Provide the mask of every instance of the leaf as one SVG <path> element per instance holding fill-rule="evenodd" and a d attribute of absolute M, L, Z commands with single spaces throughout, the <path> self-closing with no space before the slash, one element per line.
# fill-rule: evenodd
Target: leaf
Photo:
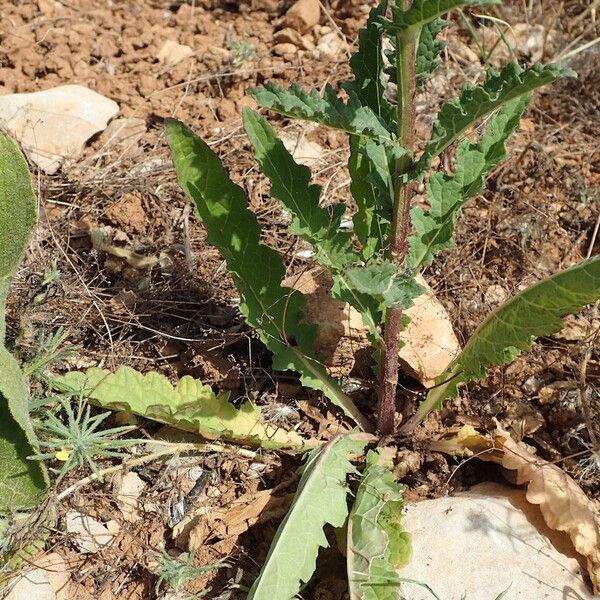
<path fill-rule="evenodd" d="M 46 471 L 39 463 L 26 459 L 35 452 L 35 436 L 29 416 L 28 407 L 29 394 L 26 383 L 17 362 L 4 347 L 0 347 L 0 514 L 6 514 L 18 510 L 23 510 L 35 507 L 41 499 L 48 482 Z"/>
<path fill-rule="evenodd" d="M 344 269 L 349 265 L 355 264 L 359 258 L 352 246 L 352 233 L 340 230 L 340 223 L 345 210 L 344 205 L 336 205 L 329 210 L 318 205 L 321 187 L 317 185 L 310 185 L 310 170 L 305 166 L 297 164 L 265 119 L 249 109 L 245 109 L 243 117 L 245 129 L 255 150 L 257 160 L 263 173 L 268 177 L 271 183 L 271 193 L 291 214 L 293 218 L 288 231 L 310 243 L 314 249 L 316 262 L 327 268 L 333 274 L 335 297 L 348 301 L 361 315 L 366 326 L 373 335 L 378 335 L 377 328 L 381 315 L 378 309 L 378 303 L 366 293 L 356 292 L 348 282 Z"/>
<path fill-rule="evenodd" d="M 448 26 L 448 22 L 439 18 L 437 18 L 424 25 L 420 32 L 419 37 L 416 54 L 415 67 L 416 82 L 419 89 L 423 89 L 425 83 L 439 65 L 440 61 L 438 57 L 444 47 L 443 43 L 436 39 L 437 35 Z"/>
<path fill-rule="evenodd" d="M 531 286 L 508 301 L 487 317 L 470 338 L 460 355 L 451 363 L 446 372 L 436 379 L 438 386 L 430 390 L 426 399 L 403 429 L 408 430 L 423 419 L 430 411 L 440 406 L 444 399 L 458 395 L 457 388 L 460 383 L 480 379 L 485 376 L 486 366 L 509 364 L 520 352 L 527 351 L 536 337 L 549 335 L 562 329 L 561 317 L 577 312 L 587 305 L 600 299 L 600 256 L 581 262 Z"/>
<path fill-rule="evenodd" d="M 469 0 L 415 0 L 407 11 L 403 9 L 404 2 L 396 1 L 392 8 L 392 20 L 383 20 L 384 25 L 388 31 L 400 33 L 413 34 L 428 23 L 437 19 L 451 10 L 457 8 L 470 4 L 489 5 L 498 4 L 500 0 L 481 0 L 477 1 Z"/>
<path fill-rule="evenodd" d="M 482 86 L 469 85 L 464 86 L 459 98 L 445 103 L 440 110 L 432 131 L 432 135 L 416 168 L 416 172 L 427 168 L 433 158 L 442 152 L 480 119 L 514 99 L 527 95 L 537 88 L 566 76 L 577 76 L 573 70 L 555 65 L 537 65 L 524 69 L 515 63 L 510 63 L 500 73 L 490 70 Z"/>
<path fill-rule="evenodd" d="M 51 379 L 52 386 L 64 392 L 83 395 L 96 405 L 113 410 L 130 412 L 187 431 L 199 434 L 208 439 L 224 439 L 270 448 L 290 447 L 300 449 L 311 443 L 293 431 L 289 432 L 262 421 L 260 408 L 247 401 L 238 408 L 229 403 L 229 392 L 217 396 L 210 387 L 189 376 L 183 376 L 174 387 L 164 376 L 154 372 L 143 374 L 129 367 L 122 366 L 113 374 L 106 369 L 92 368 L 84 372 L 73 371 Z"/>
<path fill-rule="evenodd" d="M 355 135 L 363 135 L 387 143 L 392 143 L 395 137 L 388 129 L 385 123 L 367 106 L 363 106 L 355 93 L 351 92 L 348 103 L 344 103 L 336 94 L 330 84 L 325 87 L 324 96 L 320 96 L 315 90 L 306 92 L 295 83 L 288 90 L 272 83 L 267 83 L 264 88 L 251 88 L 248 92 L 257 102 L 261 106 L 275 112 L 292 118 L 311 121 Z"/>
<path fill-rule="evenodd" d="M 503 445 L 504 453 L 501 463 L 504 468 L 517 471 L 517 484 L 528 483 L 526 495 L 528 501 L 539 506 L 546 523 L 550 529 L 567 532 L 576 550 L 586 558 L 588 570 L 593 586 L 595 594 L 600 594 L 600 514 L 576 482 L 558 467 L 536 456 L 531 448 L 525 444 L 516 442 L 508 436 Z"/>
<path fill-rule="evenodd" d="M 260 242 L 260 228 L 255 216 L 248 208 L 243 190 L 231 181 L 218 158 L 204 142 L 178 121 L 167 120 L 166 131 L 180 185 L 192 201 L 207 230 L 207 241 L 219 249 L 224 257 L 241 296 L 240 310 L 249 325 L 257 330 L 262 341 L 273 354 L 273 367 L 277 370 L 293 370 L 300 373 L 302 384 L 320 390 L 363 428 L 370 429 L 370 424 L 312 354 L 316 328 L 304 323 L 302 309 L 305 299 L 299 292 L 280 286 L 285 270 L 281 255 Z"/>
<path fill-rule="evenodd" d="M 11 279 L 17 269 L 28 244 L 30 232 L 36 221 L 36 201 L 26 160 L 15 142 L 9 137 L 0 132 L 0 345 L 4 344 L 5 326 L 5 312 L 6 300 Z"/>
<path fill-rule="evenodd" d="M 382 456 L 374 452 L 368 452 L 367 465 L 360 484 L 348 522 L 347 543 L 347 562 L 350 600 L 398 600 L 401 596 L 400 585 L 402 580 L 396 570 L 409 563 L 411 555 L 410 539 L 401 524 L 403 502 L 402 497 L 403 486 L 395 482 L 392 473 L 382 460 Z"/>
<path fill-rule="evenodd" d="M 354 94 L 359 100 L 362 105 L 368 107 L 390 127 L 395 127 L 395 109 L 385 98 L 385 86 L 382 79 L 385 65 L 382 49 L 382 33 L 379 19 L 386 13 L 387 0 L 383 0 L 370 11 L 366 26 L 359 31 L 358 50 L 350 57 L 350 65 L 355 80 L 344 83 L 343 87 L 350 94 Z"/>
<path fill-rule="evenodd" d="M 26 161 L 15 142 L 7 136 L 0 134 L 0 514 L 35 507 L 48 482 L 45 469 L 40 464 L 26 459 L 35 452 L 35 436 L 28 412 L 29 395 L 26 383 L 18 364 L 4 347 L 6 300 L 11 280 L 27 246 L 30 232 L 36 220 L 36 202 Z"/>
<path fill-rule="evenodd" d="M 291 600 L 300 590 L 301 582 L 308 582 L 314 572 L 319 548 L 329 546 L 323 528 L 327 524 L 337 528 L 344 526 L 348 513 L 347 498 L 348 488 L 346 482 L 348 474 L 357 472 L 348 459 L 348 454 L 361 454 L 369 436 L 358 436 L 352 433 L 335 437 L 324 446 L 310 452 L 295 496 L 290 509 L 277 531 L 264 564 L 248 595 L 248 600 Z"/>
<path fill-rule="evenodd" d="M 384 261 L 379 263 L 375 263 L 360 267 L 348 268 L 346 273 L 349 285 L 359 293 L 368 294 L 376 298 L 386 307 L 398 307 L 404 309 L 410 308 L 414 303 L 412 302 L 424 292 L 424 288 L 417 283 L 415 278 L 405 273 L 396 275 L 397 266 L 393 263 Z"/>
<path fill-rule="evenodd" d="M 432 174 L 426 186 L 431 209 L 427 212 L 417 207 L 411 211 L 411 219 L 415 232 L 409 239 L 409 253 L 408 264 L 416 269 L 430 264 L 437 253 L 453 246 L 454 223 L 466 201 L 483 189 L 485 175 L 507 158 L 505 143 L 518 127 L 520 118 L 530 99 L 530 95 L 525 95 L 508 103 L 490 118 L 485 133 L 477 143 L 461 142 L 457 148 L 455 174 L 448 175 L 438 172 Z"/>

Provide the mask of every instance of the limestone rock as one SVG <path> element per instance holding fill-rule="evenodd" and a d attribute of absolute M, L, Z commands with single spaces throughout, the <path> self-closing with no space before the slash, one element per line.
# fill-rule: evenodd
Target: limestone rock
<path fill-rule="evenodd" d="M 67 565 L 63 557 L 55 551 L 35 558 L 32 562 L 37 566 L 20 574 L 13 583 L 6 600 L 69 600 L 68 590 L 70 577 Z"/>
<path fill-rule="evenodd" d="M 285 24 L 302 34 L 307 32 L 320 22 L 320 5 L 318 0 L 298 0 L 290 7 L 285 16 Z"/>
<path fill-rule="evenodd" d="M 105 129 L 110 119 L 117 115 L 119 108 L 115 102 L 83 86 L 77 85 L 65 85 L 34 93 L 13 94 L 0 97 L 0 127 L 19 142 L 30 160 L 48 174 L 55 173 L 65 159 L 73 160 L 81 157 L 86 141 L 92 136 Z"/>
<path fill-rule="evenodd" d="M 190 46 L 180 44 L 172 40 L 167 40 L 163 45 L 157 55 L 159 62 L 167 66 L 172 66 L 182 61 L 195 53 Z"/>
<path fill-rule="evenodd" d="M 577 598 L 581 600 L 593 600 L 584 582 L 579 556 L 573 548 L 567 534 L 548 529 L 538 507 L 527 502 L 524 490 L 486 482 L 464 493 L 409 505 L 402 525 L 411 533 L 413 552 L 411 563 L 400 571 L 400 576 L 428 584 L 438 596 L 447 600 L 491 600 L 510 588 L 506 598 L 518 600 Z M 407 600 L 428 600 L 432 597 L 426 589 L 406 583 L 402 589 Z"/>
<path fill-rule="evenodd" d="M 318 325 L 318 335 L 315 346 L 317 351 L 322 355 L 325 364 L 334 376 L 348 375 L 356 363 L 361 364 L 370 359 L 371 352 L 367 338 L 367 331 L 358 312 L 348 304 L 331 298 L 330 293 L 332 281 L 328 272 L 318 267 L 305 272 L 299 277 L 290 277 L 283 284 L 296 289 L 308 296 L 304 311 L 307 322 Z M 447 312 L 422 277 L 418 275 L 417 280 L 426 290 L 405 313 L 411 318 L 411 322 L 401 335 L 405 344 L 401 349 L 399 355 L 403 368 L 426 386 L 432 386 L 435 378 L 442 373 L 451 361 L 460 351 L 460 345 L 455 335 Z"/>
<path fill-rule="evenodd" d="M 119 525 L 114 521 L 110 521 L 104 524 L 85 514 L 74 510 L 69 510 L 66 515 L 66 529 L 68 533 L 72 534 L 74 542 L 82 553 L 95 553 L 110 545 L 119 531 Z"/>
<path fill-rule="evenodd" d="M 303 165 L 310 166 L 322 159 L 324 152 L 324 148 L 317 143 L 309 140 L 301 133 L 297 133 L 284 131 L 280 133 L 280 138 L 286 148 L 292 155 L 296 162 Z"/>
<path fill-rule="evenodd" d="M 333 57 L 335 56 L 346 47 L 346 43 L 337 32 L 331 32 L 324 35 L 319 42 L 316 49 L 322 54 L 326 56 Z"/>

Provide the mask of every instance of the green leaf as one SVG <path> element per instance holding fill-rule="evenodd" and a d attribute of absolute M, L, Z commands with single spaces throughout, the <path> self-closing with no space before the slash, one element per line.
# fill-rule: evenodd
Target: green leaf
<path fill-rule="evenodd" d="M 391 128 L 395 128 L 395 109 L 385 98 L 385 86 L 382 78 L 385 66 L 384 56 L 382 50 L 382 34 L 380 22 L 381 18 L 386 12 L 387 0 L 383 0 L 371 10 L 365 27 L 359 31 L 358 49 L 350 59 L 350 64 L 355 80 L 346 82 L 343 86 L 348 93 L 356 96 L 362 105 L 368 107 Z"/>
<path fill-rule="evenodd" d="M 437 253 L 453 246 L 454 224 L 467 200 L 480 192 L 483 188 L 485 175 L 507 158 L 505 143 L 518 127 L 520 118 L 530 99 L 530 95 L 523 95 L 507 104 L 491 117 L 485 133 L 477 143 L 461 142 L 457 148 L 455 172 L 453 176 L 437 172 L 432 174 L 426 186 L 431 210 L 424 212 L 419 206 L 411 210 L 411 220 L 416 232 L 408 238 L 410 244 L 408 263 L 414 270 L 431 263 Z"/>
<path fill-rule="evenodd" d="M 490 70 L 483 84 L 478 86 L 467 85 L 463 87 L 459 98 L 445 103 L 440 110 L 432 131 L 432 135 L 416 168 L 417 172 L 426 169 L 433 158 L 442 152 L 480 119 L 511 101 L 524 95 L 529 95 L 533 90 L 566 76 L 576 76 L 573 70 L 555 65 L 537 65 L 524 69 L 515 63 L 509 63 L 500 73 Z"/>
<path fill-rule="evenodd" d="M 443 43 L 436 39 L 438 34 L 448 26 L 448 22 L 442 19 L 438 18 L 428 22 L 421 30 L 416 53 L 415 70 L 417 87 L 423 90 L 425 83 L 439 65 L 440 61 L 438 57 L 444 47 Z"/>
<path fill-rule="evenodd" d="M 410 274 L 396 274 L 397 267 L 394 263 L 383 261 L 359 267 L 348 268 L 346 272 L 348 284 L 356 291 L 376 298 L 385 306 L 406 309 L 413 306 L 413 301 L 425 291 Z"/>
<path fill-rule="evenodd" d="M 17 363 L 4 347 L 6 299 L 12 277 L 17 269 L 28 242 L 30 232 L 36 220 L 36 202 L 26 161 L 15 142 L 5 135 L 0 133 L 0 513 L 32 508 L 37 504 L 48 482 L 46 472 L 40 464 L 26 459 L 35 452 L 35 437 L 28 410 L 29 395 L 26 382 Z"/>
<path fill-rule="evenodd" d="M 273 354 L 273 367 L 278 370 L 293 370 L 300 373 L 302 384 L 321 391 L 365 429 L 369 428 L 370 424 L 313 355 L 313 343 L 316 335 L 315 328 L 304 322 L 302 310 L 305 298 L 298 292 L 280 285 L 286 271 L 281 256 L 275 251 L 260 242 L 260 228 L 255 216 L 248 208 L 243 190 L 231 181 L 218 158 L 206 144 L 178 121 L 167 120 L 166 131 L 180 185 L 195 205 L 196 209 L 206 228 L 208 242 L 217 247 L 225 259 L 241 296 L 240 310 L 249 325 L 257 330 L 262 341 Z"/>
<path fill-rule="evenodd" d="M 295 496 L 289 511 L 277 530 L 264 564 L 248 595 L 248 600 L 291 600 L 299 592 L 302 582 L 308 582 L 314 572 L 319 548 L 329 546 L 323 529 L 326 524 L 339 528 L 343 526 L 348 515 L 346 478 L 349 474 L 357 472 L 348 459 L 349 454 L 361 454 L 368 440 L 353 433 L 335 437 L 323 447 L 310 452 Z"/>
<path fill-rule="evenodd" d="M 310 185 L 310 170 L 305 166 L 297 164 L 265 119 L 249 109 L 245 109 L 243 116 L 244 125 L 248 136 L 255 150 L 255 154 L 262 171 L 271 181 L 271 195 L 278 200 L 291 214 L 293 218 L 288 231 L 310 243 L 314 247 L 316 261 L 330 271 L 333 276 L 335 297 L 349 302 L 361 315 L 366 326 L 373 335 L 377 335 L 377 326 L 381 317 L 378 311 L 378 303 L 367 294 L 357 292 L 348 284 L 344 270 L 348 265 L 355 264 L 359 258 L 352 245 L 352 233 L 340 230 L 340 222 L 345 210 L 344 205 L 337 205 L 328 209 L 321 207 L 319 203 L 321 187 L 317 185 Z"/>
<path fill-rule="evenodd" d="M 289 432 L 268 423 L 263 422 L 260 409 L 247 400 L 238 408 L 229 403 L 229 393 L 216 395 L 210 387 L 189 376 L 183 376 L 174 387 L 164 376 L 154 372 L 143 374 L 129 367 L 122 366 L 113 374 L 106 369 L 92 368 L 84 372 L 71 372 L 52 378 L 51 383 L 55 389 L 74 394 L 81 394 L 95 404 L 108 409 L 128 412 L 187 431 L 199 434 L 208 439 L 223 439 L 268 448 L 292 448 L 301 449 L 310 443 L 293 431 Z"/>
<path fill-rule="evenodd" d="M 35 453 L 35 437 L 28 411 L 28 389 L 17 362 L 4 347 L 0 346 L 0 514 L 4 514 L 34 508 L 39 502 L 48 483 L 46 471 L 38 462 L 28 460 L 27 457 Z"/>
<path fill-rule="evenodd" d="M 403 9 L 404 2 L 396 1 L 392 8 L 392 16 L 391 20 L 383 20 L 384 25 L 388 31 L 392 32 L 413 34 L 428 23 L 437 19 L 451 10 L 457 8 L 470 4 L 489 5 L 498 4 L 500 0 L 481 0 L 477 1 L 469 0 L 415 0 L 407 11 Z"/>
<path fill-rule="evenodd" d="M 272 83 L 267 83 L 264 88 L 252 88 L 248 92 L 257 102 L 261 106 L 275 112 L 292 118 L 311 121 L 355 135 L 361 135 L 388 143 L 394 142 L 395 136 L 388 129 L 385 123 L 367 106 L 363 106 L 355 93 L 351 92 L 348 103 L 344 103 L 336 94 L 330 84 L 325 87 L 324 96 L 320 96 L 314 89 L 307 93 L 294 83 L 288 90 Z"/>
<path fill-rule="evenodd" d="M 600 297 L 600 257 L 596 257 L 577 264 L 555 275 L 536 283 L 508 301 L 487 317 L 471 337 L 462 352 L 436 381 L 438 385 L 431 390 L 415 415 L 406 425 L 421 421 L 430 411 L 440 406 L 444 399 L 458 395 L 457 388 L 460 383 L 480 379 L 485 376 L 485 367 L 492 365 L 501 365 L 509 363 L 520 353 L 529 349 L 533 340 L 537 337 L 549 335 L 562 329 L 561 317 L 577 312 L 586 305 L 597 301 Z"/>
<path fill-rule="evenodd" d="M 370 451 L 367 457 L 367 466 L 362 477 L 348 522 L 347 545 L 347 562 L 350 600 L 398 600 L 401 596 L 401 579 L 397 570 L 410 562 L 411 554 L 410 538 L 401 524 L 403 503 L 402 498 L 403 486 L 395 482 L 393 475 L 388 466 L 383 464 L 382 455 Z"/>
<path fill-rule="evenodd" d="M 17 269 L 28 243 L 31 230 L 36 221 L 36 209 L 37 205 L 26 160 L 15 142 L 9 137 L 0 132 L 0 345 L 4 344 L 5 326 L 5 312 L 6 300 L 11 279 Z"/>

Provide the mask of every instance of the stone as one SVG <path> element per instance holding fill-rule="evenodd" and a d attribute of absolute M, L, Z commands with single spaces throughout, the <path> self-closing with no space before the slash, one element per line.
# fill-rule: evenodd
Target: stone
<path fill-rule="evenodd" d="M 121 117 L 113 119 L 101 135 L 108 145 L 123 143 L 136 143 L 146 131 L 146 123 L 145 119 L 134 117 L 127 118 Z"/>
<path fill-rule="evenodd" d="M 413 552 L 411 563 L 399 571 L 400 576 L 427 584 L 441 598 L 448 600 L 490 600 L 498 597 L 506 590 L 510 588 L 507 598 L 519 600 L 576 598 L 580 600 L 592 600 L 593 596 L 587 588 L 583 578 L 583 559 L 575 551 L 566 533 L 554 531 L 547 527 L 538 506 L 527 502 L 524 489 L 510 487 L 494 483 L 486 483 L 476 486 L 467 492 L 408 505 L 402 525 L 411 533 Z M 432 596 L 426 589 L 405 582 L 402 593 L 407 600 L 430 600 Z"/>
<path fill-rule="evenodd" d="M 292 28 L 302 34 L 306 33 L 319 23 L 321 12 L 319 0 L 298 0 L 290 7 L 285 16 L 285 22 L 287 26 Z"/>
<path fill-rule="evenodd" d="M 331 32 L 324 35 L 319 42 L 316 49 L 322 54 L 326 56 L 332 57 L 336 55 L 346 47 L 346 43 L 337 32 Z"/>
<path fill-rule="evenodd" d="M 509 298 L 509 294 L 505 288 L 500 285 L 496 284 L 491 284 L 488 288 L 485 293 L 484 299 L 486 303 L 490 306 L 496 307 L 501 304 Z"/>
<path fill-rule="evenodd" d="M 55 551 L 35 558 L 32 562 L 37 566 L 22 573 L 15 579 L 8 595 L 5 600 L 69 600 L 68 590 L 70 578 L 69 569 L 63 557 Z"/>
<path fill-rule="evenodd" d="M 82 553 L 95 553 L 110 545 L 119 531 L 120 527 L 115 521 L 108 521 L 105 525 L 95 519 L 85 514 L 75 510 L 69 510 L 66 515 L 66 529 L 68 533 L 72 535 L 73 541 Z"/>
<path fill-rule="evenodd" d="M 280 133 L 280 138 L 286 148 L 292 155 L 296 162 L 308 166 L 312 166 L 323 157 L 324 151 L 323 147 L 318 144 L 307 139 L 303 133 L 285 132 Z"/>
<path fill-rule="evenodd" d="M 279 56 L 286 57 L 284 56 L 292 55 L 296 54 L 298 50 L 297 46 L 292 43 L 278 43 L 273 48 L 273 53 Z"/>
<path fill-rule="evenodd" d="M 194 54 L 193 49 L 189 46 L 180 44 L 172 40 L 167 40 L 163 45 L 157 55 L 158 61 L 166 66 L 172 66 L 184 60 Z"/>
<path fill-rule="evenodd" d="M 117 504 L 125 520 L 131 522 L 136 522 L 141 518 L 140 505 L 140 496 L 146 487 L 144 482 L 135 472 L 129 472 L 121 477 L 118 477 L 115 483 L 115 492 Z"/>
<path fill-rule="evenodd" d="M 321 356 L 330 373 L 335 376 L 347 376 L 356 364 L 361 365 L 372 355 L 367 335 L 367 330 L 359 313 L 347 303 L 331 298 L 332 279 L 328 272 L 318 267 L 304 272 L 298 277 L 289 277 L 282 284 L 296 289 L 306 295 L 304 314 L 308 323 L 317 325 L 318 333 L 314 348 Z M 405 370 L 427 387 L 435 384 L 435 378 L 441 374 L 461 349 L 446 311 L 424 279 L 419 274 L 417 282 L 425 288 L 425 292 L 415 300 L 414 306 L 403 312 L 411 318 L 411 322 L 401 335 L 405 344 L 399 352 L 400 363 Z"/>
<path fill-rule="evenodd" d="M 288 27 L 281 30 L 275 33 L 273 37 L 274 41 L 278 44 L 292 44 L 299 48 L 304 48 L 304 42 L 303 38 L 297 31 L 293 29 Z"/>
<path fill-rule="evenodd" d="M 0 128 L 16 139 L 20 143 L 28 158 L 47 174 L 53 174 L 58 170 L 65 159 L 75 160 L 81 157 L 86 143 L 92 136 L 104 130 L 110 120 L 118 114 L 119 108 L 117 103 L 81 85 L 65 85 L 33 93 L 13 94 L 0 97 Z"/>

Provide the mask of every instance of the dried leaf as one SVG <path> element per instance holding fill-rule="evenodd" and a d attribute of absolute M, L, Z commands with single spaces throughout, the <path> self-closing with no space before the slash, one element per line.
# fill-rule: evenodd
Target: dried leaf
<path fill-rule="evenodd" d="M 505 468 L 517 471 L 517 483 L 521 484 L 528 483 L 526 498 L 533 504 L 538 504 L 548 526 L 554 530 L 567 532 L 578 552 L 586 557 L 588 570 L 596 594 L 600 593 L 600 515 L 593 505 L 576 482 L 558 467 L 534 455 L 527 445 L 507 438 L 504 443 L 505 453 L 501 463 Z"/>

